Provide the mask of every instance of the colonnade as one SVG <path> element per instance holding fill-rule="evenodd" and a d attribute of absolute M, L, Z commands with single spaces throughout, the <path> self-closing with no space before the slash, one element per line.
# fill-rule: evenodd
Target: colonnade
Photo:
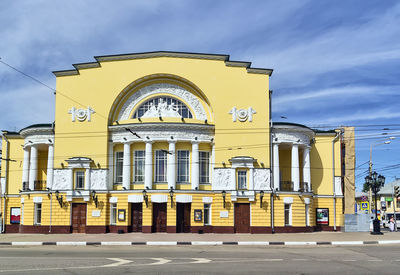
<path fill-rule="evenodd" d="M 291 180 L 293 183 L 293 191 L 300 191 L 300 176 L 299 153 L 299 144 L 291 144 Z M 307 183 L 307 187 L 305 191 L 311 191 L 311 182 L 310 159 L 310 150 L 308 146 L 303 147 L 303 182 Z M 274 190 L 280 190 L 280 176 L 279 153 L 279 143 L 275 143 L 273 146 L 273 163 L 274 185 Z"/>
<path fill-rule="evenodd" d="M 28 183 L 28 188 L 31 190 L 35 190 L 35 182 L 37 181 L 38 173 L 38 144 L 33 144 L 31 145 L 26 145 L 23 150 L 24 150 L 23 170 L 22 179 L 22 183 Z M 51 188 L 53 182 L 54 164 L 54 144 L 46 144 L 48 147 L 47 171 L 47 180 L 46 187 Z"/>

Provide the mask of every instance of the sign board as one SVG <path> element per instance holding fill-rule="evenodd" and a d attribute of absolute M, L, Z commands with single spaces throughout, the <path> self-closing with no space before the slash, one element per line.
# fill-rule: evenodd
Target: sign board
<path fill-rule="evenodd" d="M 367 196 L 363 195 L 362 197 L 361 195 L 361 200 L 364 202 L 368 200 Z"/>
<path fill-rule="evenodd" d="M 329 209 L 327 208 L 317 208 L 316 211 L 316 221 L 317 225 L 329 225 Z"/>
<path fill-rule="evenodd" d="M 11 208 L 11 212 L 10 223 L 13 224 L 20 224 L 21 210 L 19 207 L 13 207 Z"/>
<path fill-rule="evenodd" d="M 202 210 L 200 209 L 195 209 L 194 212 L 194 221 L 202 221 Z"/>
<path fill-rule="evenodd" d="M 229 216 L 229 212 L 227 211 L 220 211 L 220 218 L 228 218 Z"/>
<path fill-rule="evenodd" d="M 118 221 L 125 221 L 125 216 L 126 210 L 124 209 L 118 209 Z"/>
<path fill-rule="evenodd" d="M 382 211 L 386 211 L 387 210 L 386 203 L 385 201 L 381 201 L 381 207 Z"/>
<path fill-rule="evenodd" d="M 368 210 L 369 208 L 369 202 L 361 202 L 361 210 Z"/>
<path fill-rule="evenodd" d="M 101 211 L 99 210 L 92 210 L 92 217 L 100 217 L 101 215 Z"/>

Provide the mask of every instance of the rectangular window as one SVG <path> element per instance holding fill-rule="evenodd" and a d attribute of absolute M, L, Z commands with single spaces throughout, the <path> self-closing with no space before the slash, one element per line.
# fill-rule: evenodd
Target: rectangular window
<path fill-rule="evenodd" d="M 305 206 L 305 218 L 306 226 L 310 226 L 309 221 L 309 206 L 307 203 Z"/>
<path fill-rule="evenodd" d="M 238 189 L 240 190 L 247 189 L 247 171 L 238 171 L 238 175 L 237 173 L 238 179 L 237 177 L 238 181 Z"/>
<path fill-rule="evenodd" d="M 177 160 L 178 164 L 177 173 L 177 181 L 180 182 L 189 182 L 189 151 L 183 150 L 181 151 L 177 151 Z"/>
<path fill-rule="evenodd" d="M 115 168 L 114 172 L 115 178 L 115 184 L 122 184 L 123 174 L 123 152 L 116 152 L 115 155 Z"/>
<path fill-rule="evenodd" d="M 85 172 L 83 171 L 76 171 L 75 174 L 75 189 L 84 189 L 85 185 Z"/>
<path fill-rule="evenodd" d="M 162 150 L 157 150 L 155 153 L 155 182 L 166 182 L 167 161 L 167 152 Z"/>
<path fill-rule="evenodd" d="M 386 208 L 392 208 L 392 202 L 390 201 L 388 201 L 388 207 Z"/>
<path fill-rule="evenodd" d="M 113 203 L 110 206 L 110 224 L 112 225 L 116 225 L 117 217 L 117 204 Z"/>
<path fill-rule="evenodd" d="M 143 150 L 139 151 L 134 151 L 134 182 L 144 182 L 145 164 L 145 151 L 141 151 Z"/>
<path fill-rule="evenodd" d="M 400 208 L 400 202 L 398 199 L 396 202 L 396 210 L 397 212 Z"/>
<path fill-rule="evenodd" d="M 40 203 L 35 203 L 34 206 L 34 225 L 41 225 L 42 206 L 42 204 Z"/>
<path fill-rule="evenodd" d="M 285 226 L 291 226 L 292 219 L 291 214 L 291 204 L 284 204 L 284 216 Z"/>
<path fill-rule="evenodd" d="M 209 162 L 210 157 L 210 153 L 208 152 L 199 152 L 199 156 L 200 180 L 199 178 L 200 183 L 210 183 L 209 175 L 210 165 L 210 160 Z"/>
<path fill-rule="evenodd" d="M 204 204 L 204 225 L 211 225 L 211 204 Z"/>

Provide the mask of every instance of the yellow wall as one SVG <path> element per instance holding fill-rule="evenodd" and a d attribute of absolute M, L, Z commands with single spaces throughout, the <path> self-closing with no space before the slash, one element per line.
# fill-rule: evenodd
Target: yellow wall
<path fill-rule="evenodd" d="M 9 145 L 7 148 L 6 142 L 3 137 L 2 144 L 2 158 L 9 158 L 16 161 L 8 161 L 9 166 L 8 171 L 8 175 L 7 194 L 19 194 L 19 190 L 22 189 L 22 178 L 23 158 L 24 152 L 22 146 L 24 144 L 24 140 L 21 138 L 12 138 L 8 137 Z M 2 166 L 1 177 L 5 177 L 5 173 L 6 161 L 2 159 Z M 6 151 L 8 147 L 9 152 L 8 157 Z"/>

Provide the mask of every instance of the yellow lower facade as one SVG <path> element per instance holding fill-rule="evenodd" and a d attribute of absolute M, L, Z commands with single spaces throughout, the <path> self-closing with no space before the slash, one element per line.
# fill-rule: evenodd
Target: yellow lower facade
<path fill-rule="evenodd" d="M 254 198 L 232 198 L 228 192 L 225 197 L 225 203 L 221 192 L 176 192 L 172 194 L 172 201 L 170 192 L 147 193 L 141 202 L 130 202 L 130 196 L 142 197 L 142 192 L 116 192 L 100 193 L 96 194 L 97 206 L 91 194 L 89 198 L 73 198 L 67 201 L 67 193 L 41 193 L 11 197 L 6 198 L 5 212 L 6 218 L 6 233 L 95 233 L 140 232 L 149 233 L 153 232 L 184 233 L 258 233 L 285 232 L 308 232 L 318 230 L 339 230 L 344 225 L 342 210 L 342 198 L 324 197 L 313 197 L 312 195 L 278 194 L 265 193 L 261 202 L 260 193 L 256 194 Z M 329 216 L 326 224 L 318 224 L 317 219 L 317 209 L 328 209 Z M 157 224 L 158 215 L 155 211 L 161 207 L 162 211 L 161 224 Z M 161 202 L 153 202 L 152 196 L 168 198 Z M 19 224 L 15 222 L 13 215 L 20 212 Z M 186 202 L 179 202 L 179 195 L 190 199 Z M 78 211 L 72 209 L 77 206 L 81 206 Z M 190 214 L 184 215 L 183 208 Z M 134 210 L 140 209 L 138 213 L 133 214 Z M 183 203 L 187 207 L 180 207 Z M 3 198 L 2 207 L 5 207 Z M 181 224 L 186 225 L 180 229 Z M 336 211 L 333 210 L 336 203 Z"/>

